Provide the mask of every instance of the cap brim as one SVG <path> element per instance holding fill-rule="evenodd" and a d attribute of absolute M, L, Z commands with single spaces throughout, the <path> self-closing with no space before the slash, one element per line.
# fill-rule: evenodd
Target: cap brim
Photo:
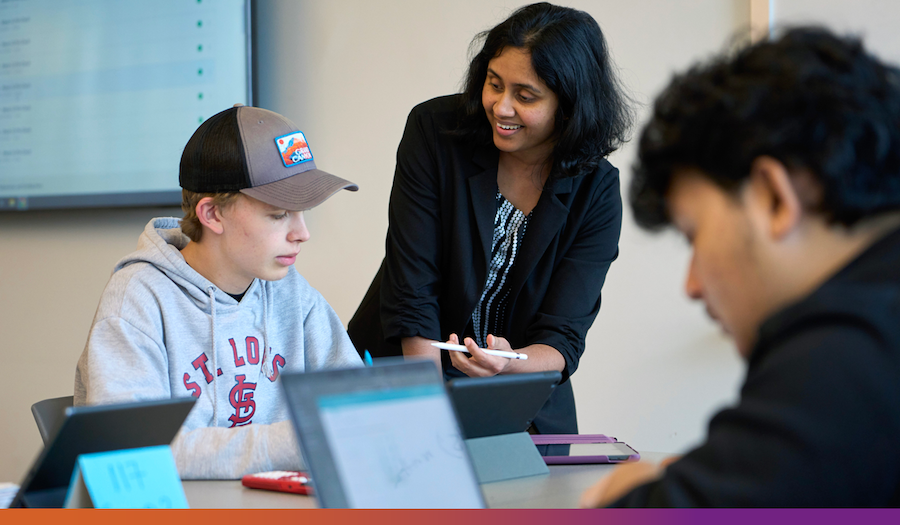
<path fill-rule="evenodd" d="M 342 189 L 357 191 L 358 187 L 356 184 L 317 169 L 312 169 L 278 181 L 254 187 L 239 190 L 243 193 L 273 206 L 284 209 L 294 211 L 308 210 L 320 204 Z"/>

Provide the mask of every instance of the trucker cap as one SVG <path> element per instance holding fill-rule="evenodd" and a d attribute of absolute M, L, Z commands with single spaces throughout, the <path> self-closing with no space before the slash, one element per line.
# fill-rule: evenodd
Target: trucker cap
<path fill-rule="evenodd" d="M 272 111 L 238 104 L 207 119 L 194 133 L 183 151 L 179 173 L 180 187 L 198 193 L 218 193 L 238 191 L 279 208 L 295 211 L 311 209 L 324 201 L 341 189 L 359 190 L 356 184 L 317 169 L 306 137 L 290 120 Z"/>

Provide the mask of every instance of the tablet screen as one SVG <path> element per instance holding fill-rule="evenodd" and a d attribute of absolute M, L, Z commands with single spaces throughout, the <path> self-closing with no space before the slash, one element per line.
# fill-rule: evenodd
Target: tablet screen
<path fill-rule="evenodd" d="M 466 507 L 480 507 L 481 501 L 477 486 L 472 484 L 466 452 L 456 426 L 451 407 L 441 385 L 430 384 L 385 391 L 368 391 L 321 397 L 318 402 L 322 423 L 351 508 L 400 508 L 412 506 L 429 508 Z"/>
<path fill-rule="evenodd" d="M 329 370 L 283 375 L 282 382 L 304 458 L 311 475 L 319 505 L 326 508 L 482 508 L 485 503 L 451 403 L 438 370 L 432 362 L 418 361 L 342 370 Z"/>

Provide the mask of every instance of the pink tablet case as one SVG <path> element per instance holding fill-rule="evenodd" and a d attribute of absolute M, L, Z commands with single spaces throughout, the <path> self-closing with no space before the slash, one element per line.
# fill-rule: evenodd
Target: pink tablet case
<path fill-rule="evenodd" d="M 618 439 L 600 434 L 535 434 L 530 436 L 536 445 L 569 444 L 612 443 L 617 443 Z M 608 456 L 544 456 L 544 461 L 548 464 L 574 464 L 597 463 L 617 463 L 638 461 L 640 458 L 640 454 L 634 454 L 623 460 L 610 460 Z"/>

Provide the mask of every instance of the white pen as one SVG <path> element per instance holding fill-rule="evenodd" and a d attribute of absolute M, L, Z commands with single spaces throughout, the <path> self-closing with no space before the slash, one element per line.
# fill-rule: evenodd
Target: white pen
<path fill-rule="evenodd" d="M 515 359 L 524 360 L 528 359 L 527 354 L 506 351 L 489 349 L 482 349 L 482 351 L 490 355 Z M 463 345 L 436 342 L 430 344 L 440 349 L 451 351 L 469 352 L 469 350 Z"/>

